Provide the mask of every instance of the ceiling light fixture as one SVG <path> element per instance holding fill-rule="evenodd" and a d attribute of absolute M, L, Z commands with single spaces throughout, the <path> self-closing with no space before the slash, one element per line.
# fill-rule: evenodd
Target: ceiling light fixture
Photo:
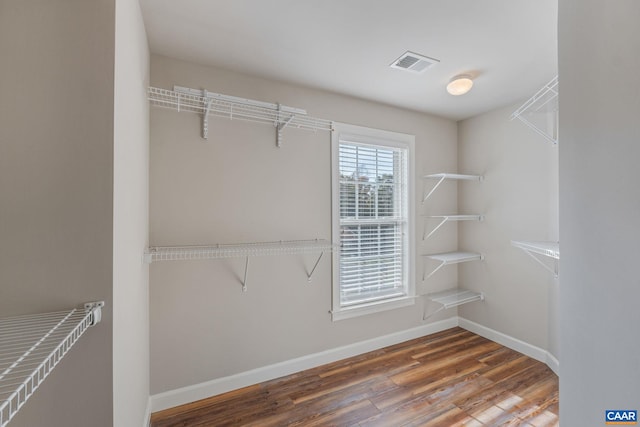
<path fill-rule="evenodd" d="M 473 82 L 470 75 L 464 74 L 462 75 L 458 75 L 451 79 L 451 80 L 447 86 L 446 89 L 449 94 L 456 96 L 462 95 L 468 92 L 473 86 Z"/>

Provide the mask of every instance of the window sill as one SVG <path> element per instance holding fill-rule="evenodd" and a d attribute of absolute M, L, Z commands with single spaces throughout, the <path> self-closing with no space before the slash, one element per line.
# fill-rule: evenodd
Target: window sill
<path fill-rule="evenodd" d="M 415 298 L 410 296 L 403 296 L 394 299 L 381 301 L 368 304 L 364 304 L 349 308 L 344 308 L 332 311 L 332 321 L 337 321 L 380 312 L 399 308 L 409 306 L 415 304 Z"/>

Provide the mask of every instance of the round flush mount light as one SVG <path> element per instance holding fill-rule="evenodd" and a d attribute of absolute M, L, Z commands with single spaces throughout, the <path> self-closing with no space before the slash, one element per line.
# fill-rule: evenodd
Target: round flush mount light
<path fill-rule="evenodd" d="M 446 89 L 449 94 L 456 96 L 462 95 L 466 93 L 471 89 L 473 85 L 473 81 L 469 75 L 464 74 L 453 77 L 450 82 L 447 86 Z"/>

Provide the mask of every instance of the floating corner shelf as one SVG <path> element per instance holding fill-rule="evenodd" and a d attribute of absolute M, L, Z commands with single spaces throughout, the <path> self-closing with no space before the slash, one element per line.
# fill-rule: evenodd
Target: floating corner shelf
<path fill-rule="evenodd" d="M 426 201 L 435 191 L 442 183 L 445 180 L 470 181 L 477 181 L 481 182 L 485 178 L 481 175 L 472 175 L 449 173 L 437 173 L 423 176 L 422 179 L 426 180 L 429 179 L 436 179 L 438 180 L 434 186 L 423 198 L 422 203 L 424 204 Z"/>
<path fill-rule="evenodd" d="M 441 227 L 446 223 L 452 221 L 484 221 L 484 215 L 478 214 L 474 214 L 472 215 L 425 215 L 424 218 L 431 218 L 440 219 L 439 223 L 434 229 L 427 233 L 427 229 L 426 224 L 424 230 L 422 238 L 423 241 L 428 239 L 430 237 Z"/>
<path fill-rule="evenodd" d="M 558 78 L 556 75 L 549 83 L 544 86 L 516 110 L 511 116 L 511 120 L 517 118 L 530 128 L 550 142 L 554 144 L 558 144 Z"/>
<path fill-rule="evenodd" d="M 557 277 L 558 277 L 558 261 L 560 257 L 559 243 L 551 241 L 511 241 L 512 246 L 522 249 L 538 263 Z M 555 260 L 554 268 L 550 268 L 548 265 L 541 261 L 540 256 L 548 257 Z"/>
<path fill-rule="evenodd" d="M 484 256 L 480 253 L 466 252 L 446 252 L 448 253 L 443 253 L 423 255 L 423 256 L 439 262 L 440 264 L 433 270 L 429 274 L 425 276 L 426 272 L 423 268 L 423 276 L 422 280 L 424 281 L 429 278 L 445 265 L 455 264 L 476 261 L 480 261 L 484 260 Z"/>
<path fill-rule="evenodd" d="M 103 301 L 84 303 L 84 309 L 75 309 L 59 312 L 12 317 L 0 319 L 0 427 L 6 426 L 88 328 L 100 322 L 104 305 Z"/>

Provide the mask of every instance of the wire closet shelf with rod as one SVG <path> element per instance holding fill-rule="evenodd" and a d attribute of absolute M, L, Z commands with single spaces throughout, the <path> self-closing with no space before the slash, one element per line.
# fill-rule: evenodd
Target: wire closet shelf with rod
<path fill-rule="evenodd" d="M 511 119 L 518 119 L 547 141 L 558 145 L 559 107 L 559 101 L 558 76 L 555 76 L 552 80 L 541 88 L 511 115 Z M 515 247 L 521 249 L 542 267 L 554 274 L 554 278 L 558 278 L 558 265 L 560 256 L 559 241 L 540 241 L 514 240 L 510 243 Z M 549 265 L 548 259 L 552 260 L 553 266 Z"/>
<path fill-rule="evenodd" d="M 6 427 L 17 413 L 85 332 L 89 328 L 100 322 L 104 301 L 85 303 L 83 308 L 56 312 L 10 317 L 0 319 L 0 427 Z"/>
<path fill-rule="evenodd" d="M 148 87 L 148 99 L 152 106 L 171 109 L 181 112 L 195 113 L 202 116 L 202 138 L 207 140 L 209 135 L 209 116 L 215 116 L 234 120 L 240 120 L 271 125 L 276 129 L 276 146 L 281 147 L 283 140 L 283 131 L 287 128 L 295 128 L 310 131 L 333 131 L 332 121 L 308 116 L 306 110 L 274 103 L 260 101 L 179 86 L 174 86 L 173 90 L 169 90 L 155 87 Z"/>
<path fill-rule="evenodd" d="M 320 253 L 307 277 L 308 281 L 312 280 L 313 275 L 325 252 L 332 252 L 336 246 L 326 239 L 313 239 L 311 240 L 297 240 L 243 243 L 233 244 L 197 245 L 185 246 L 151 246 L 144 252 L 144 261 L 149 264 L 155 262 L 232 258 L 236 257 L 245 258 L 244 278 L 242 282 L 242 290 L 247 292 L 247 276 L 250 257 L 261 256 L 290 255 Z"/>

